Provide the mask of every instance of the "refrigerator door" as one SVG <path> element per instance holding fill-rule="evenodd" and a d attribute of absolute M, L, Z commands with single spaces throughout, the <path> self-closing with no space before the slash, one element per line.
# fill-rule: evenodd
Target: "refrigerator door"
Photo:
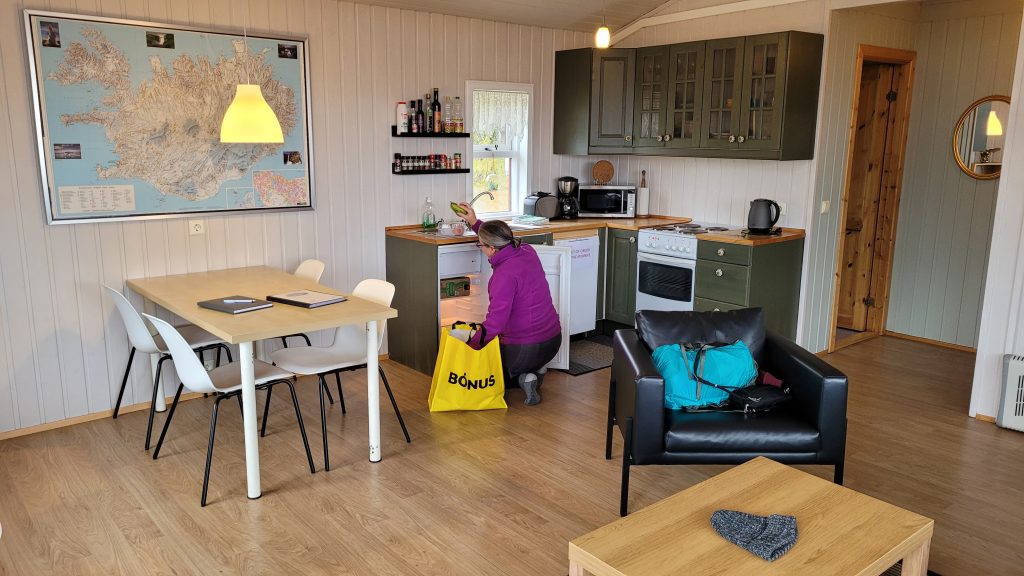
<path fill-rule="evenodd" d="M 572 249 L 567 246 L 550 246 L 534 245 L 542 264 L 550 290 L 554 306 L 559 315 L 562 329 L 562 343 L 558 353 L 554 359 L 546 365 L 549 368 L 568 370 L 569 365 L 569 338 L 570 332 L 569 325 L 571 314 L 571 293 L 570 286 Z"/>
<path fill-rule="evenodd" d="M 554 240 L 555 246 L 565 246 L 571 248 L 571 289 L 570 298 L 572 306 L 569 322 L 569 333 L 572 335 L 595 330 L 596 326 L 597 302 L 598 258 L 600 243 L 597 234 L 590 236 L 573 238 L 559 239 Z"/>

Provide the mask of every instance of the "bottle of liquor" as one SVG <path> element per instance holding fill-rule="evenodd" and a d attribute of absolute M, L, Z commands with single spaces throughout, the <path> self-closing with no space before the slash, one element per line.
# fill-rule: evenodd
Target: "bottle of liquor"
<path fill-rule="evenodd" d="M 418 125 L 419 131 L 421 133 L 425 132 L 425 118 L 423 104 L 423 100 L 419 99 L 417 102 L 417 106 L 416 121 Z"/>
<path fill-rule="evenodd" d="M 441 118 L 441 107 L 438 96 L 438 89 L 433 87 L 433 97 L 431 105 L 433 128 L 433 132 L 438 133 L 442 133 Z"/>
<path fill-rule="evenodd" d="M 445 97 L 445 98 L 442 122 L 443 124 L 443 130 L 445 133 L 449 133 L 453 132 L 452 125 L 452 104 L 450 95 Z"/>
<path fill-rule="evenodd" d="M 409 113 L 409 125 L 411 133 L 420 133 L 420 125 L 418 121 L 418 113 L 417 109 L 416 100 L 410 100 L 411 109 Z"/>
<path fill-rule="evenodd" d="M 408 112 L 406 102 L 400 101 L 396 106 L 396 134 L 404 134 L 409 131 L 408 120 Z"/>
<path fill-rule="evenodd" d="M 423 100 L 425 104 L 424 111 L 424 119 L 425 123 L 423 132 L 427 133 L 433 133 L 433 118 L 431 98 L 430 94 L 426 93 Z"/>

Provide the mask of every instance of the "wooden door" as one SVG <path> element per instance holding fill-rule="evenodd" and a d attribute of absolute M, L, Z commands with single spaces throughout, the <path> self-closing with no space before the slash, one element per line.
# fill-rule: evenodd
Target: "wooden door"
<path fill-rule="evenodd" d="M 841 267 L 840 289 L 838 296 L 837 327 L 859 331 L 868 329 L 869 310 L 877 304 L 873 291 L 876 256 L 876 246 L 880 244 L 878 236 L 879 209 L 884 185 L 887 181 L 885 174 L 887 147 L 895 100 L 894 79 L 897 67 L 892 64 L 865 62 L 862 69 L 858 112 L 847 194 L 846 220 L 843 232 L 845 236 Z"/>

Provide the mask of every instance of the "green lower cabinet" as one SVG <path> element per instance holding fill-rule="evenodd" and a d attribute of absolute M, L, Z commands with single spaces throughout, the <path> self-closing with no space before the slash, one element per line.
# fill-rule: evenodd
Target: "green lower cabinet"
<path fill-rule="evenodd" d="M 791 339 L 795 339 L 797 323 L 804 239 L 797 239 L 771 244 L 752 246 L 698 240 L 698 258 L 696 272 L 695 311 L 728 310 L 749 307 L 763 308 L 766 327 Z"/>
<path fill-rule="evenodd" d="M 694 310 L 699 312 L 710 311 L 730 311 L 743 308 L 743 306 L 696 297 L 694 301 Z"/>
<path fill-rule="evenodd" d="M 607 280 L 605 284 L 605 319 L 628 325 L 634 325 L 635 320 L 637 271 L 637 231 L 608 229 L 607 238 Z"/>

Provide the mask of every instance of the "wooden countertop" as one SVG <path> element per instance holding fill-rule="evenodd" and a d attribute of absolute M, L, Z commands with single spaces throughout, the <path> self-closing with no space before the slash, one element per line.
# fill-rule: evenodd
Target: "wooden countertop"
<path fill-rule="evenodd" d="M 751 246 L 758 246 L 800 239 L 805 237 L 805 233 L 803 229 L 783 228 L 781 234 L 768 236 L 754 235 L 747 236 L 739 229 L 722 232 L 711 232 L 699 236 L 698 241 L 710 241 Z"/>
<path fill-rule="evenodd" d="M 541 234 L 568 232 L 606 228 L 629 230 L 636 230 L 676 223 L 684 223 L 691 222 L 691 218 L 683 217 L 649 216 L 651 217 L 626 219 L 622 218 L 584 218 L 573 220 L 557 220 L 531 230 L 520 230 L 514 231 L 514 236 L 525 236 Z M 386 236 L 394 237 L 437 245 L 446 245 L 476 242 L 476 235 L 456 237 L 439 236 L 435 234 L 422 232 L 420 225 L 404 225 L 385 228 Z"/>

